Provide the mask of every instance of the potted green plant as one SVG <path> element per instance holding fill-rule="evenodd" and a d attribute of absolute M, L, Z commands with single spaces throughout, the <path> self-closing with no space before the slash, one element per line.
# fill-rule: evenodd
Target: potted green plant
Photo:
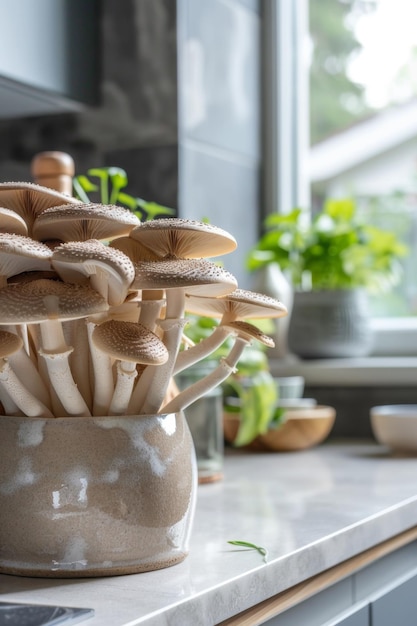
<path fill-rule="evenodd" d="M 248 256 L 248 270 L 257 270 L 275 263 L 288 276 L 294 290 L 294 300 L 289 329 L 288 342 L 291 352 L 305 358 L 320 357 L 358 356 L 367 354 L 372 346 L 367 298 L 369 292 L 387 292 L 399 281 L 402 271 L 400 260 L 407 250 L 394 234 L 367 223 L 359 215 L 353 199 L 328 199 L 322 209 L 311 220 L 307 213 L 298 208 L 285 215 L 275 214 L 268 217 L 265 223 L 266 231 Z"/>

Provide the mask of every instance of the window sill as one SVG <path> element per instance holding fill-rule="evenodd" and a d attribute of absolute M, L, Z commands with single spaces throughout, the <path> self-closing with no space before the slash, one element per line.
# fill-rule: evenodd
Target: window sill
<path fill-rule="evenodd" d="M 417 317 L 406 317 L 404 318 L 385 318 L 379 319 L 375 317 L 372 321 L 372 330 L 374 337 L 374 348 L 371 356 L 403 356 L 412 357 L 417 356 Z"/>
<path fill-rule="evenodd" d="M 325 386 L 339 386 L 344 387 L 355 386 L 366 387 L 370 386 L 374 387 L 387 386 L 391 387 L 416 386 L 417 382 L 417 356 L 374 356 L 363 358 L 352 358 L 301 360 L 296 357 L 290 356 L 283 359 L 270 359 L 270 365 L 271 373 L 275 376 L 282 376 L 303 375 L 306 385 L 314 387 Z"/>

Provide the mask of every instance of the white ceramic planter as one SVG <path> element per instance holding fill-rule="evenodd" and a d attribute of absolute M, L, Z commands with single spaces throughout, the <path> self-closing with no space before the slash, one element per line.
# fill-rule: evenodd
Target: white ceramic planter
<path fill-rule="evenodd" d="M 33 576 L 62 577 L 76 577 L 118 575 L 164 568 L 182 561 L 187 554 L 196 496 L 197 472 L 192 439 L 183 413 L 156 416 L 132 416 L 46 419 L 25 417 L 0 417 L 0 572 Z"/>

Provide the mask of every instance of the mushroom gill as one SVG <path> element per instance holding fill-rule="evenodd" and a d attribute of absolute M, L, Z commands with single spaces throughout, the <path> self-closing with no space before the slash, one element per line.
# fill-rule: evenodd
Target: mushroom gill
<path fill-rule="evenodd" d="M 83 204 L 78 203 L 51 207 L 45 210 L 36 217 L 33 226 L 33 236 L 41 241 L 60 240 L 64 242 L 75 241 L 85 241 L 89 239 L 108 240 L 128 234 L 140 221 L 130 210 L 114 205 L 102 205 L 94 203 Z"/>
<path fill-rule="evenodd" d="M 214 257 L 230 253 L 236 249 L 237 243 L 234 237 L 226 231 L 213 225 L 198 221 L 176 218 L 163 218 L 143 222 L 131 231 L 130 237 L 161 258 L 172 257 L 187 259 Z"/>

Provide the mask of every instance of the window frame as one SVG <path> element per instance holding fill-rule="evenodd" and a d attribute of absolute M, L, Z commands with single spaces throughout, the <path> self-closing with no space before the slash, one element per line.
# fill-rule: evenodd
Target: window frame
<path fill-rule="evenodd" d="M 262 0 L 264 37 L 263 56 L 264 112 L 263 135 L 264 155 L 263 200 L 263 216 L 276 212 L 287 213 L 295 206 L 307 208 L 311 205 L 310 178 L 308 173 L 309 142 L 309 82 L 307 56 L 309 36 L 308 21 L 308 0 Z M 417 318 L 411 317 L 403 318 L 373 318 L 371 324 L 375 337 L 374 348 L 370 356 L 408 356 L 417 354 Z"/>

